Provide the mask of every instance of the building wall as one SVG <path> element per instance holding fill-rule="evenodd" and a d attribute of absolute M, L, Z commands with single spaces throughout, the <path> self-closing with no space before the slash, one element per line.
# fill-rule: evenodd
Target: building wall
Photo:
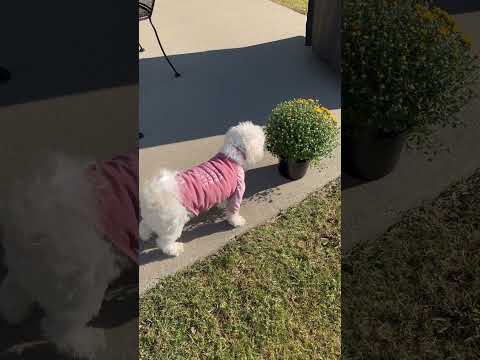
<path fill-rule="evenodd" d="M 342 0 L 309 0 L 313 3 L 311 15 L 312 19 L 312 47 L 314 52 L 323 60 L 330 64 L 335 71 L 340 72 L 341 66 L 341 22 Z"/>

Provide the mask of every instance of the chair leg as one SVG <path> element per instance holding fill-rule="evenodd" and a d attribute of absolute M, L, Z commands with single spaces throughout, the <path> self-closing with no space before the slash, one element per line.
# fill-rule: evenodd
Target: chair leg
<path fill-rule="evenodd" d="M 140 43 L 138 44 L 139 46 L 139 52 L 144 52 L 145 49 L 144 49 Z"/>
<path fill-rule="evenodd" d="M 313 19 L 313 13 L 315 5 L 315 0 L 309 0 L 308 3 L 307 19 L 306 24 L 305 46 L 312 46 L 312 39 Z"/>
<path fill-rule="evenodd" d="M 180 73 L 178 73 L 174 66 L 169 59 L 165 52 L 161 43 L 156 29 L 151 19 L 151 17 L 149 17 L 149 21 L 154 31 L 159 45 L 166 60 L 174 72 L 175 73 L 175 77 L 180 77 Z"/>

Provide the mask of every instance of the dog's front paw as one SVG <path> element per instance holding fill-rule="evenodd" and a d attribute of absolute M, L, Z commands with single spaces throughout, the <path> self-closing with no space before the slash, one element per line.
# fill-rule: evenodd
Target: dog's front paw
<path fill-rule="evenodd" d="M 237 213 L 238 214 L 231 214 L 227 216 L 227 220 L 232 226 L 236 227 L 240 227 L 245 225 L 246 224 L 246 220 L 242 216 Z"/>
<path fill-rule="evenodd" d="M 175 243 L 168 244 L 168 245 L 163 247 L 162 250 L 166 255 L 173 256 L 179 256 L 184 250 L 184 245 L 183 243 L 173 242 Z"/>

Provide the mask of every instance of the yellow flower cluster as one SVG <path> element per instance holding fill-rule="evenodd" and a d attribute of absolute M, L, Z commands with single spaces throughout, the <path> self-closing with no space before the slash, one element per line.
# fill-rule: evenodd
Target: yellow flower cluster
<path fill-rule="evenodd" d="M 316 103 L 314 99 L 297 99 L 297 101 L 299 104 L 306 105 L 312 105 Z"/>
<path fill-rule="evenodd" d="M 314 109 L 316 113 L 322 114 L 326 114 L 327 116 L 327 117 L 323 119 L 327 120 L 330 120 L 334 123 L 332 124 L 337 124 L 337 120 L 336 118 L 331 111 L 324 107 L 318 106 Z"/>
<path fill-rule="evenodd" d="M 445 11 L 437 7 L 434 8 L 430 10 L 426 6 L 417 4 L 416 6 L 416 10 L 419 15 L 423 18 L 428 21 L 438 21 L 438 20 L 442 21 L 446 24 L 453 28 L 454 27 L 456 27 L 456 24 L 452 17 Z"/>
<path fill-rule="evenodd" d="M 467 46 L 469 47 L 472 45 L 472 41 L 471 38 L 466 35 L 463 35 L 462 38 L 463 43 Z"/>
<path fill-rule="evenodd" d="M 333 125 L 337 125 L 337 120 L 336 118 L 331 111 L 324 107 L 319 105 L 317 101 L 314 99 L 296 99 L 295 102 L 299 105 L 306 106 L 306 107 L 311 109 L 313 107 L 314 112 L 320 115 L 325 115 L 320 117 L 322 118 L 322 119 L 326 121 L 331 121 Z"/>
<path fill-rule="evenodd" d="M 424 19 L 428 21 L 432 22 L 436 19 L 435 18 L 434 14 L 430 11 L 425 6 L 417 4 L 416 7 L 417 14 Z"/>
<path fill-rule="evenodd" d="M 439 30 L 440 34 L 446 37 L 452 34 L 457 34 L 461 35 L 461 39 L 464 45 L 471 46 L 472 41 L 469 37 L 464 34 L 459 28 L 456 23 L 450 15 L 446 12 L 438 8 L 434 8 L 430 11 L 427 7 L 420 5 L 416 5 L 416 10 L 419 16 L 429 22 L 438 22 L 442 25 Z"/>
<path fill-rule="evenodd" d="M 439 29 L 441 30 L 439 30 L 442 35 L 446 36 L 450 34 L 450 29 L 448 27 L 444 26 Z"/>

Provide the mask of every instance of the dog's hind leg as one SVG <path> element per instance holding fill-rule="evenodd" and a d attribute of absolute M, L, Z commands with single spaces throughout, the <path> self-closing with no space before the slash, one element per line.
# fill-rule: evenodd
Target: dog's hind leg
<path fill-rule="evenodd" d="M 145 240 L 143 241 L 148 241 L 154 233 L 154 232 L 147 224 L 147 223 L 142 220 L 139 225 L 139 235 L 140 239 Z"/>
<path fill-rule="evenodd" d="M 179 256 L 183 251 L 183 244 L 177 242 L 181 235 L 185 224 L 189 219 L 189 215 L 187 210 L 182 204 L 175 173 L 167 170 L 160 170 L 159 175 L 146 184 L 142 192 L 140 201 L 142 217 L 144 224 L 149 228 L 157 235 L 156 242 L 158 247 L 166 254 L 172 256 Z"/>
<path fill-rule="evenodd" d="M 105 334 L 103 329 L 92 328 L 78 322 L 77 320 L 69 319 L 64 315 L 58 316 L 53 315 L 43 319 L 42 326 L 47 337 L 54 342 L 60 352 L 66 354 L 73 356 L 92 360 L 98 358 L 99 352 L 106 348 Z"/>
<path fill-rule="evenodd" d="M 106 341 L 103 329 L 90 326 L 89 322 L 100 312 L 101 307 L 108 284 L 118 275 L 119 271 L 113 263 L 113 253 L 97 259 L 97 263 L 87 267 L 85 263 L 78 268 L 79 271 L 64 275 L 54 281 L 73 285 L 69 286 L 56 286 L 52 281 L 47 284 L 49 292 L 48 297 L 44 297 L 41 304 L 45 311 L 46 316 L 43 320 L 42 326 L 45 336 L 54 343 L 61 352 L 88 359 L 101 359 L 100 355 L 106 347 Z"/>
<path fill-rule="evenodd" d="M 0 315 L 8 322 L 12 324 L 17 324 L 23 321 L 29 314 L 32 308 L 33 302 L 26 292 L 22 289 L 15 278 L 10 274 L 9 273 L 0 285 Z"/>
<path fill-rule="evenodd" d="M 100 352 L 104 350 L 106 345 L 104 330 L 91 327 L 86 324 L 99 312 L 105 291 L 107 287 L 105 283 L 95 285 L 92 283 L 90 287 L 83 284 L 72 292 L 72 302 L 66 301 L 66 296 L 60 296 L 56 299 L 51 299 L 58 304 L 45 308 L 46 316 L 42 322 L 42 326 L 44 333 L 48 339 L 52 341 L 62 353 L 69 354 L 77 357 L 89 359 L 97 359 Z"/>
<path fill-rule="evenodd" d="M 165 228 L 161 229 L 157 232 L 158 237 L 156 240 L 158 247 L 167 255 L 172 256 L 176 256 L 180 255 L 184 251 L 184 247 L 183 243 L 176 242 L 182 234 L 185 223 L 184 219 L 174 219 L 171 224 Z"/>

